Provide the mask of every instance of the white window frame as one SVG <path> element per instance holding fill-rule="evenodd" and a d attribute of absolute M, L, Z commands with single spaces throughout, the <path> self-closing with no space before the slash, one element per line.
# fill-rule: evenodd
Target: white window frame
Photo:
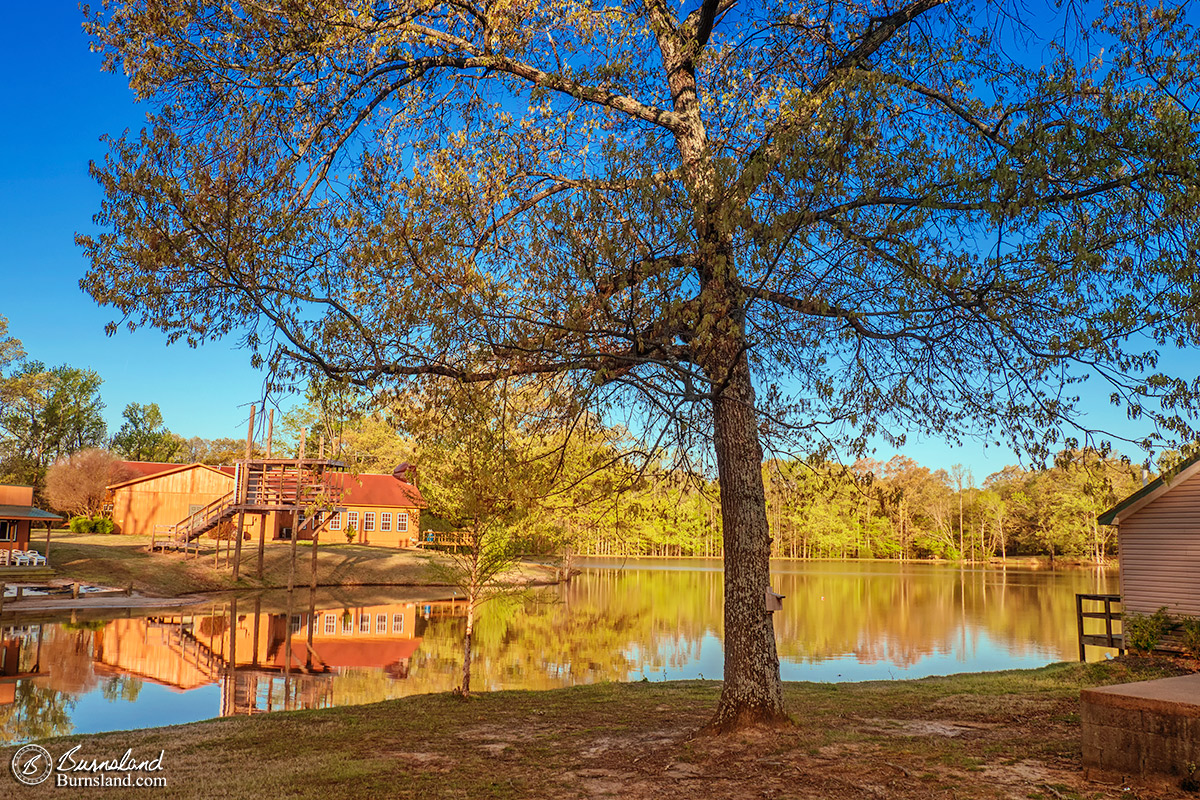
<path fill-rule="evenodd" d="M 336 513 L 332 515 L 328 526 L 330 530 L 337 531 L 342 529 L 342 514 Z"/>
<path fill-rule="evenodd" d="M 337 622 L 336 615 L 332 613 L 328 613 L 325 615 L 324 626 L 324 633 L 327 635 L 336 635 L 337 631 Z"/>
<path fill-rule="evenodd" d="M 9 542 L 15 542 L 17 531 L 17 520 L 0 520 L 0 541 Z"/>
<path fill-rule="evenodd" d="M 392 512 L 381 512 L 380 517 L 380 531 L 385 532 L 390 532 L 392 529 Z"/>
<path fill-rule="evenodd" d="M 391 632 L 394 634 L 399 634 L 404 632 L 404 615 L 401 613 L 394 613 L 392 617 L 392 628 Z"/>
<path fill-rule="evenodd" d="M 343 634 L 349 634 L 354 632 L 354 623 L 353 616 L 349 614 L 344 614 L 343 616 L 341 629 Z"/>
<path fill-rule="evenodd" d="M 358 527 L 359 521 L 359 515 L 357 511 L 351 511 L 347 513 L 347 528 L 361 532 Z"/>
<path fill-rule="evenodd" d="M 387 634 L 387 629 L 388 619 L 386 613 L 377 613 L 375 620 L 375 634 Z"/>
<path fill-rule="evenodd" d="M 371 613 L 364 611 L 360 611 L 359 629 L 359 633 L 365 633 L 369 634 L 371 629 Z"/>
<path fill-rule="evenodd" d="M 409 531 L 409 516 L 407 512 L 399 512 L 396 516 L 396 530 L 403 533 Z"/>
<path fill-rule="evenodd" d="M 376 515 L 375 512 L 364 512 L 363 517 L 363 532 L 375 532 Z"/>

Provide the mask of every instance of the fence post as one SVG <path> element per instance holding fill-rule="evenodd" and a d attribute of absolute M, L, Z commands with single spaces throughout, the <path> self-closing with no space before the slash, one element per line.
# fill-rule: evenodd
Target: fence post
<path fill-rule="evenodd" d="M 1077 627 L 1078 635 L 1079 661 L 1084 663 L 1086 659 L 1084 636 L 1083 598 L 1081 594 L 1076 594 Z"/>

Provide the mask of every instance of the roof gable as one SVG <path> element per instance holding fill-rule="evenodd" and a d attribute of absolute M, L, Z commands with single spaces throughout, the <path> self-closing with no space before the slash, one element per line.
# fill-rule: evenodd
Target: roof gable
<path fill-rule="evenodd" d="M 1126 519 L 1168 492 L 1200 474 L 1200 453 L 1183 462 L 1175 471 L 1163 474 L 1123 500 L 1112 508 L 1096 517 L 1101 524 L 1112 525 L 1119 525 L 1122 520 Z"/>
<path fill-rule="evenodd" d="M 137 473 L 135 477 L 108 486 L 109 491 L 125 487 L 135 484 L 193 469 L 207 469 L 225 477 L 232 478 L 233 474 L 225 472 L 220 468 L 204 464 L 166 464 L 154 462 L 121 462 L 124 466 Z"/>

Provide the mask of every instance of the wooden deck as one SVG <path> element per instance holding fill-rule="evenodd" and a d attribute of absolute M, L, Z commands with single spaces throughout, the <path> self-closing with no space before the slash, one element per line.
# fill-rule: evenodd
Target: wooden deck
<path fill-rule="evenodd" d="M 235 488 L 175 523 L 155 531 L 150 550 L 186 549 L 201 536 L 240 513 L 305 512 L 304 520 L 293 535 L 320 529 L 333 514 L 341 512 L 342 486 L 326 480 L 327 473 L 344 471 L 345 466 L 342 462 L 322 459 L 254 459 L 235 462 Z"/>

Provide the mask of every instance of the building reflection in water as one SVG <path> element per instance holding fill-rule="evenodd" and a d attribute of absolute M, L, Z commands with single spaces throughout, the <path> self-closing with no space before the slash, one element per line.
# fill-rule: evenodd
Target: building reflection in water
<path fill-rule="evenodd" d="M 0 627 L 0 706 L 15 703 L 18 682 L 24 679 L 39 677 L 42 673 L 41 664 L 42 647 L 44 632 L 42 624 L 21 626 Z"/>
<path fill-rule="evenodd" d="M 377 672 L 392 681 L 406 680 L 429 619 L 464 616 L 461 600 L 411 601 L 368 606 L 320 608 L 311 596 L 307 607 L 264 610 L 262 599 L 230 601 L 180 613 L 75 624 L 0 626 L 0 709 L 18 702 L 17 686 L 35 678 L 40 689 L 70 696 L 94 687 L 98 680 L 150 683 L 181 693 L 216 683 L 221 687 L 220 716 L 243 715 L 280 710 L 320 708 L 334 705 L 334 678 L 358 670 Z M 57 657 L 42 665 L 44 631 L 49 627 L 53 651 L 71 653 L 70 664 Z"/>

